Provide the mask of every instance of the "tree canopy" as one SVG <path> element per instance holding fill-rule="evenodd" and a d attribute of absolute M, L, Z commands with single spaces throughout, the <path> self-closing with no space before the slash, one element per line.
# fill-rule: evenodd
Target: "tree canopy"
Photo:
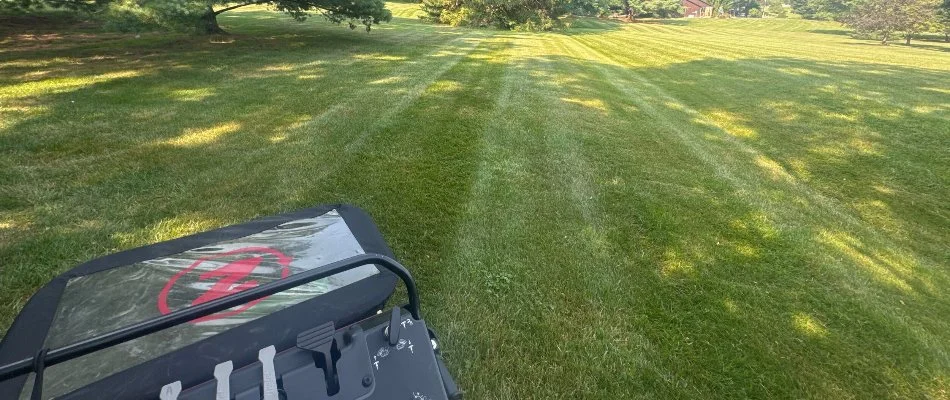
<path fill-rule="evenodd" d="M 91 10 L 100 8 L 109 3 L 109 0 L 2 0 L 0 3 L 0 9 L 27 10 L 45 7 L 73 10 Z"/>
<path fill-rule="evenodd" d="M 245 6 L 263 5 L 288 14 L 299 21 L 318 13 L 334 23 L 347 23 L 351 29 L 363 25 L 367 31 L 374 25 L 392 19 L 382 0 L 246 0 L 236 3 L 231 0 L 0 0 L 0 8 L 23 10 L 46 8 L 60 8 L 79 12 L 90 11 L 106 16 L 107 25 L 119 30 L 140 30 L 156 27 L 189 29 L 207 33 L 224 33 L 217 21 L 217 15 Z M 940 32 L 950 43 L 950 0 L 706 0 L 710 5 L 705 15 L 716 17 L 740 16 L 785 18 L 787 6 L 806 19 L 832 19 L 844 22 L 862 36 L 876 36 L 885 44 L 897 34 L 902 34 L 907 41 L 922 32 Z M 628 19 L 681 17 L 684 9 L 680 0 L 420 0 L 425 20 L 457 26 L 493 27 L 522 30 L 549 30 L 563 25 L 564 17 L 575 15 L 594 16 L 621 15 Z"/>
<path fill-rule="evenodd" d="M 856 0 L 789 0 L 789 4 L 794 12 L 807 19 L 834 20 L 840 19 L 852 10 L 855 4 Z"/>
<path fill-rule="evenodd" d="M 207 33 L 224 33 L 217 22 L 217 16 L 231 10 L 252 5 L 265 5 L 288 14 L 298 20 L 304 20 L 314 13 L 318 13 L 334 23 L 347 23 L 352 29 L 362 24 L 368 31 L 375 24 L 391 20 L 391 13 L 386 9 L 382 0 L 247 0 L 237 3 L 226 0 L 6 0 L 4 7 L 19 9 L 29 9 L 45 7 L 67 9 L 81 11 L 103 11 L 113 23 L 123 28 L 137 24 L 192 28 Z"/>
<path fill-rule="evenodd" d="M 883 44 L 887 44 L 892 35 L 899 32 L 904 33 L 907 45 L 909 44 L 913 35 L 928 29 L 934 21 L 938 4 L 935 0 L 866 0 L 855 7 L 853 11 L 845 19 L 846 23 L 860 33 L 879 36 Z"/>
<path fill-rule="evenodd" d="M 559 25 L 561 17 L 569 13 L 576 12 L 582 14 L 596 13 L 598 6 L 595 2 L 584 0 L 422 0 L 422 7 L 425 14 L 424 19 L 436 22 L 459 26 L 491 26 L 507 29 L 540 30 L 550 29 Z"/>
<path fill-rule="evenodd" d="M 950 42 L 950 0 L 943 0 L 936 12 L 936 30 L 943 34 L 946 42 Z"/>
<path fill-rule="evenodd" d="M 305 20 L 313 12 L 319 12 L 330 21 L 337 23 L 347 22 L 351 29 L 362 24 L 368 32 L 372 25 L 391 20 L 391 13 L 386 9 L 382 0 L 253 0 L 243 3 L 233 4 L 226 0 L 184 0 L 184 1 L 201 4 L 206 4 L 206 11 L 202 15 L 203 21 L 214 21 L 212 25 L 205 25 L 206 31 L 214 31 L 217 27 L 216 16 L 226 11 L 249 5 L 260 4 L 265 4 L 290 15 L 297 20 Z M 157 2 L 166 2 L 169 0 L 153 0 Z"/>
<path fill-rule="evenodd" d="M 652 17 L 659 18 L 682 17 L 683 9 L 680 0 L 422 0 L 422 9 L 427 14 L 422 18 L 431 21 L 458 26 L 492 26 L 504 29 L 531 30 L 548 30 L 562 25 L 562 17 L 569 15 L 586 15 L 601 16 L 616 12 L 630 18 Z"/>

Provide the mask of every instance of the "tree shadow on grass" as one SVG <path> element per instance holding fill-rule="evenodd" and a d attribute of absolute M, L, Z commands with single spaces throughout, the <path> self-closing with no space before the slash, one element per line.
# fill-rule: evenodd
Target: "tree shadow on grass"
<path fill-rule="evenodd" d="M 577 253 L 550 261 L 543 247 L 531 247 L 532 259 L 516 258 L 535 273 L 515 274 L 518 284 L 488 303 L 519 304 L 520 299 L 543 296 L 551 278 L 546 272 L 556 261 L 563 292 L 544 301 L 553 305 L 534 325 L 502 314 L 500 326 L 511 326 L 512 344 L 534 337 L 560 337 L 558 353 L 540 346 L 494 347 L 498 344 L 475 334 L 479 352 L 519 352 L 514 371 L 534 365 L 573 365 L 545 381 L 560 389 L 598 387 L 597 395 L 620 396 L 634 393 L 659 397 L 888 397 L 927 396 L 940 392 L 947 327 L 941 316 L 948 313 L 946 261 L 946 178 L 932 172 L 949 169 L 940 145 L 950 109 L 943 93 L 930 91 L 931 86 L 947 86 L 943 72 L 864 63 L 827 63 L 781 58 L 736 61 L 702 60 L 653 68 L 624 68 L 566 56 L 545 56 L 515 63 L 536 81 L 524 89 L 555 92 L 562 103 L 546 106 L 559 120 L 570 121 L 590 172 L 594 205 L 559 203 L 560 226 L 550 236 L 563 235 Z M 464 363 L 471 375 L 513 380 L 512 373 L 491 373 L 491 367 Z M 556 395 L 533 386 L 532 392 L 509 391 L 516 394 Z M 591 214 L 593 220 L 575 220 L 573 215 Z"/>
<path fill-rule="evenodd" d="M 0 68 L 3 72 L 0 141 L 2 149 L 0 250 L 3 254 L 4 328 L 37 287 L 70 266 L 102 254 L 276 212 L 341 200 L 367 205 L 384 204 L 389 218 L 413 207 L 394 194 L 372 186 L 335 187 L 352 171 L 371 170 L 387 159 L 363 158 L 354 164 L 347 158 L 361 153 L 350 141 L 380 129 L 380 119 L 396 100 L 406 98 L 402 113 L 450 65 L 475 52 L 477 38 L 425 34 L 388 37 L 348 31 L 332 24 L 310 36 L 277 29 L 264 38 L 235 33 L 228 44 L 211 43 L 207 38 L 175 37 L 141 41 L 127 35 L 108 46 L 88 46 L 86 42 L 0 54 Z M 440 186 L 464 196 L 466 168 L 459 168 L 458 186 Z M 398 182 L 401 188 L 413 187 L 417 173 Z M 407 37 L 419 46 L 399 46 Z"/>
<path fill-rule="evenodd" d="M 667 19 L 654 19 L 641 19 L 633 21 L 632 23 L 637 24 L 665 25 L 672 26 L 685 26 L 690 24 L 689 20 L 685 18 Z"/>
<path fill-rule="evenodd" d="M 910 45 L 905 44 L 902 39 L 888 43 L 888 46 L 904 47 L 922 49 L 934 51 L 950 52 L 950 45 L 940 45 L 920 43 L 920 40 L 913 40 Z M 844 43 L 848 45 L 859 46 L 882 46 L 879 40 L 872 42 L 864 42 Z"/>
<path fill-rule="evenodd" d="M 847 36 L 852 35 L 853 31 L 849 29 L 810 29 L 806 32 L 814 33 L 834 35 Z"/>
<path fill-rule="evenodd" d="M 392 246 L 409 254 L 405 261 L 441 253 L 442 242 L 451 237 L 453 216 L 459 213 L 471 181 L 473 157 L 478 137 L 477 123 L 491 103 L 481 98 L 498 84 L 500 74 L 483 71 L 497 67 L 484 62 L 495 46 L 446 39 L 441 47 L 349 50 L 323 58 L 289 56 L 282 58 L 224 59 L 230 70 L 210 72 L 192 63 L 186 70 L 155 64 L 153 73 L 105 83 L 95 83 L 66 92 L 37 96 L 51 108 L 0 132 L 5 149 L 34 156 L 15 159 L 7 176 L 0 177 L 10 209 L 10 237 L 28 232 L 34 222 L 51 228 L 4 245 L 4 303 L 18 308 L 33 289 L 73 263 L 109 251 L 170 239 L 195 230 L 208 229 L 262 215 L 323 203 L 349 202 L 362 206 L 375 216 Z M 461 88 L 439 80 L 445 73 L 463 77 L 472 87 Z M 299 79 L 320 72 L 347 72 L 357 77 Z M 60 136 L 41 134 L 52 125 L 63 123 L 73 130 Z M 91 127 L 69 126 L 68 119 L 89 113 Z M 96 98 L 82 113 L 74 113 L 72 99 Z M 94 109 L 109 105 L 126 107 L 117 115 L 98 115 Z M 45 188 L 33 188 L 29 175 L 42 175 Z M 418 279 L 435 279 L 437 270 L 416 274 Z M 126 124 L 95 124 L 109 118 L 122 119 Z M 45 247 L 59 248 L 79 255 L 68 256 Z M 138 103 L 128 96 L 148 97 L 149 103 Z M 108 152 L 99 143 L 113 140 Z M 430 124 L 418 126 L 417 121 L 428 117 Z M 52 261 L 44 269 L 33 262 Z M 452 90 L 429 90 L 435 84 Z M 69 212 L 57 211 L 67 203 Z M 120 99 L 108 97 L 122 91 Z"/>
<path fill-rule="evenodd" d="M 942 37 L 928 35 L 924 36 L 918 36 L 913 38 L 911 45 L 905 45 L 902 37 L 898 37 L 891 41 L 890 45 L 916 48 L 940 51 L 950 51 L 950 44 L 946 45 L 936 44 L 928 44 L 925 42 L 936 43 L 947 43 Z M 854 31 L 849 29 L 812 29 L 807 32 L 814 33 L 845 36 L 854 36 Z M 854 37 L 855 42 L 846 44 L 855 45 L 881 45 L 879 40 L 863 39 Z"/>
<path fill-rule="evenodd" d="M 607 31 L 622 29 L 624 22 L 611 19 L 591 17 L 575 17 L 566 20 L 569 26 L 566 30 L 567 32 L 576 33 L 588 32 Z"/>
<path fill-rule="evenodd" d="M 627 27 L 639 25 L 687 26 L 690 22 L 684 19 L 639 19 L 632 21 L 624 21 L 613 19 L 589 17 L 578 17 L 569 21 L 569 27 L 562 32 L 571 35 L 581 35 L 596 34 L 606 31 L 614 31 L 623 29 Z"/>

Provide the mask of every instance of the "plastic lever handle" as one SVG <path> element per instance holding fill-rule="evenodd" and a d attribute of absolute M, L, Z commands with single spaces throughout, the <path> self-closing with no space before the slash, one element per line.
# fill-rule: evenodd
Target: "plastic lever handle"
<path fill-rule="evenodd" d="M 259 360 L 262 364 L 263 384 L 263 400 L 279 400 L 278 388 L 274 363 L 274 357 L 276 353 L 275 346 L 272 345 L 259 350 Z"/>
<path fill-rule="evenodd" d="M 388 341 L 390 346 L 394 346 L 398 343 L 399 335 L 399 325 L 401 316 L 401 312 L 399 307 L 394 307 L 391 314 L 391 317 L 388 329 Z"/>
<path fill-rule="evenodd" d="M 215 365 L 214 374 L 216 381 L 216 385 L 215 400 L 230 400 L 230 375 L 233 370 L 233 363 L 231 360 Z"/>
<path fill-rule="evenodd" d="M 160 400 L 177 400 L 179 395 L 182 390 L 182 386 L 181 381 L 177 381 L 170 383 L 163 386 L 160 392 Z"/>

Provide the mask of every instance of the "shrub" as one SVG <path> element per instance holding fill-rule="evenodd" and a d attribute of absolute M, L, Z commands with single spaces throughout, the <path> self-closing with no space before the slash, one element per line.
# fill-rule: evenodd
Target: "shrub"
<path fill-rule="evenodd" d="M 105 25 L 107 29 L 129 32 L 136 32 L 159 29 L 190 32 L 196 32 L 200 30 L 199 18 L 204 12 L 204 8 L 191 1 L 177 0 L 117 0 L 107 6 L 105 16 Z"/>
<path fill-rule="evenodd" d="M 683 15 L 683 10 L 682 3 L 678 0 L 649 0 L 643 2 L 642 11 L 639 16 L 644 17 L 667 18 L 679 17 Z"/>

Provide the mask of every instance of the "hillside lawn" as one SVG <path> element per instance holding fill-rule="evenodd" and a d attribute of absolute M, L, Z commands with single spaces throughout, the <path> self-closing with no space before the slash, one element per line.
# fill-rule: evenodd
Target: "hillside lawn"
<path fill-rule="evenodd" d="M 82 26 L 61 31 L 11 25 L 0 32 L 0 323 L 5 330 L 33 292 L 52 277 L 81 262 L 116 251 L 320 203 L 346 202 L 361 206 L 374 217 L 397 256 L 419 279 L 426 319 L 440 332 L 447 362 L 469 399 L 683 398 L 950 398 L 950 44 L 931 41 L 886 46 L 852 38 L 837 24 L 792 20 L 669 20 L 625 24 L 580 18 L 567 32 L 523 33 L 444 27 L 418 22 L 414 4 L 389 4 L 397 18 L 367 33 L 312 19 L 302 24 L 262 8 L 224 13 L 220 22 L 232 35 L 209 37 L 162 33 L 112 34 Z"/>

